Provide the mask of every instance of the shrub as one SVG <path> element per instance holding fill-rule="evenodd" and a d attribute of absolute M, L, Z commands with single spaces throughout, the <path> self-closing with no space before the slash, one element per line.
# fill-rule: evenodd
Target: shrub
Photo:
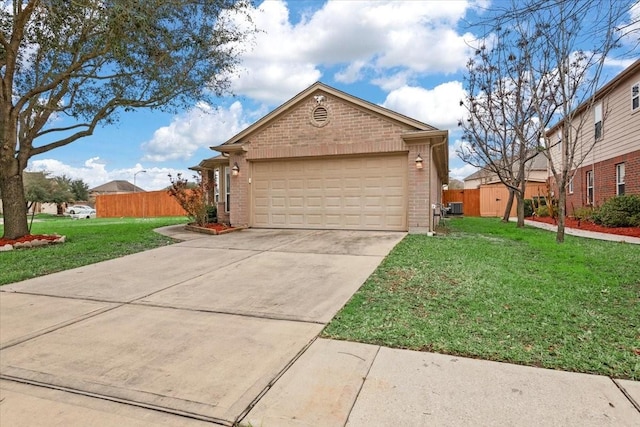
<path fill-rule="evenodd" d="M 640 226 L 640 195 L 622 195 L 607 200 L 593 215 L 593 219 L 595 223 L 608 227 L 621 227 Z"/>
<path fill-rule="evenodd" d="M 530 217 L 533 215 L 534 211 L 533 204 L 533 200 L 529 199 L 524 199 L 524 216 L 526 217 Z"/>
<path fill-rule="evenodd" d="M 549 207 L 546 205 L 544 205 L 537 208 L 536 214 L 540 217 L 548 217 L 550 216 Z"/>
<path fill-rule="evenodd" d="M 573 217 L 581 221 L 593 221 L 593 217 L 597 212 L 596 210 L 590 207 L 580 207 L 582 208 L 575 209 L 573 213 Z"/>
<path fill-rule="evenodd" d="M 213 223 L 217 222 L 217 210 L 216 206 L 212 205 L 208 205 L 210 206 L 207 206 L 207 222 Z"/>
<path fill-rule="evenodd" d="M 195 181 L 195 185 L 191 185 L 179 172 L 175 179 L 169 174 L 171 184 L 167 191 L 180 205 L 187 213 L 188 217 L 199 226 L 203 226 L 207 223 L 209 206 L 206 200 L 206 194 L 209 186 L 201 181 L 198 176 L 194 176 Z"/>

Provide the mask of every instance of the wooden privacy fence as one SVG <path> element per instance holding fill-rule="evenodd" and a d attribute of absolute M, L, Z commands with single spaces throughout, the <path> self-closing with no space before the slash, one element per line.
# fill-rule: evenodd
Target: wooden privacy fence
<path fill-rule="evenodd" d="M 187 214 L 169 193 L 165 190 L 160 191 L 144 192 L 107 195 L 100 195 L 96 196 L 96 216 L 104 218 L 115 217 L 150 217 L 173 216 L 183 216 Z"/>
<path fill-rule="evenodd" d="M 480 216 L 480 189 L 473 189 L 459 190 L 452 189 L 443 191 L 443 203 L 446 207 L 451 203 L 462 203 L 463 213 L 466 216 Z"/>
<path fill-rule="evenodd" d="M 463 203 L 463 215 L 468 216 L 497 217 L 502 217 L 509 197 L 509 190 L 501 183 L 483 185 L 478 189 L 452 190 L 447 190 L 443 191 L 443 203 L 446 207 L 450 203 L 455 202 L 459 202 Z M 533 196 L 546 195 L 546 184 L 533 182 L 529 182 L 526 187 L 525 194 L 525 198 L 530 200 Z M 516 210 L 516 204 L 514 200 L 510 216 L 514 217 L 517 215 Z"/>
<path fill-rule="evenodd" d="M 504 213 L 509 196 L 509 191 L 503 184 L 490 184 L 486 185 L 482 185 L 480 189 L 480 215 L 484 217 L 502 217 Z M 534 196 L 542 195 L 546 195 L 546 184 L 542 183 L 528 182 L 525 189 L 525 199 L 530 199 Z M 511 218 L 517 216 L 517 206 L 515 198 L 510 213 Z"/>

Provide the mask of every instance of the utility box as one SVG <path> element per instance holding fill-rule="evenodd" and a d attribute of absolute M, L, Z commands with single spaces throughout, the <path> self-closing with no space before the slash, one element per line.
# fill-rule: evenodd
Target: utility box
<path fill-rule="evenodd" d="M 449 205 L 449 214 L 454 215 L 462 215 L 463 213 L 463 203 L 461 202 L 450 202 Z"/>

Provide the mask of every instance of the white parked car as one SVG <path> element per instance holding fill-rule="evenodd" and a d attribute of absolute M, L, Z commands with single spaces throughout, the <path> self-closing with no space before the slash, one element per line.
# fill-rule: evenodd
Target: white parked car
<path fill-rule="evenodd" d="M 77 211 L 94 210 L 95 213 L 95 211 L 93 208 L 87 205 L 71 205 L 73 206 L 69 206 L 65 212 L 66 215 L 72 215 L 77 213 Z"/>
<path fill-rule="evenodd" d="M 78 209 L 77 206 L 74 210 L 74 213 L 70 213 L 70 217 L 73 219 L 85 219 L 96 218 L 96 210 L 92 208 L 88 207 L 86 208 L 88 209 Z"/>

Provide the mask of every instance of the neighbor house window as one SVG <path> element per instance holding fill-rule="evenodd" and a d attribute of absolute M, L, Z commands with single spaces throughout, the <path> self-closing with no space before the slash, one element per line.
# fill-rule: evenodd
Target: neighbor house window
<path fill-rule="evenodd" d="M 588 171 L 587 170 L 586 175 L 587 198 L 586 203 L 588 205 L 593 205 L 594 198 L 593 177 L 593 171 Z"/>
<path fill-rule="evenodd" d="M 573 178 L 572 176 L 569 180 L 568 187 L 568 192 L 569 194 L 573 194 L 574 191 Z"/>
<path fill-rule="evenodd" d="M 224 167 L 225 181 L 225 212 L 230 212 L 230 168 L 227 166 Z"/>
<path fill-rule="evenodd" d="M 616 165 L 616 194 L 619 195 L 624 195 L 625 193 L 625 163 L 621 163 Z"/>
<path fill-rule="evenodd" d="M 594 133 L 595 140 L 599 140 L 602 136 L 602 103 L 595 104 L 594 111 L 595 133 L 595 135 Z"/>
<path fill-rule="evenodd" d="M 640 109 L 640 83 L 636 83 L 636 84 L 632 86 L 632 111 L 635 111 Z"/>

